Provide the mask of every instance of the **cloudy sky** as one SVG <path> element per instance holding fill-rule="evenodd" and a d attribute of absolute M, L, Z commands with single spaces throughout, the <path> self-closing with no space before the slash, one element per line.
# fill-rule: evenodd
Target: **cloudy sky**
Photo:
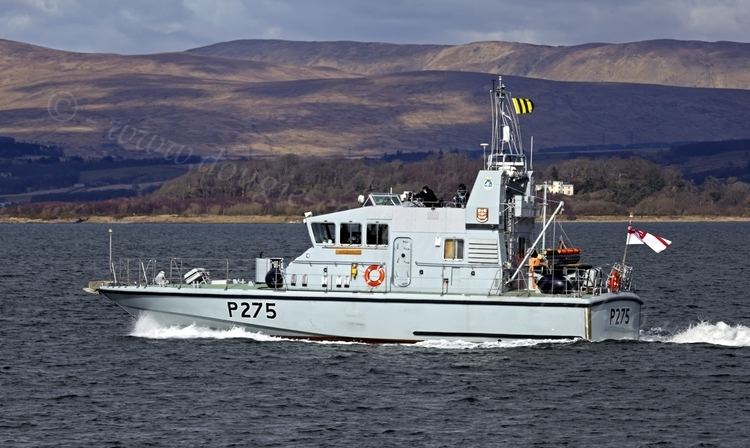
<path fill-rule="evenodd" d="M 181 50 L 223 41 L 247 38 L 268 38 L 298 40 L 349 40 L 406 43 L 435 43 L 452 44 L 483 40 L 505 40 L 554 45 L 566 45 L 593 42 L 625 42 L 659 38 L 750 42 L 750 0 L 364 0 L 138 0 L 116 1 L 90 0 L 0 0 L 0 38 L 22 41 L 60 49 L 91 52 L 146 53 Z"/>

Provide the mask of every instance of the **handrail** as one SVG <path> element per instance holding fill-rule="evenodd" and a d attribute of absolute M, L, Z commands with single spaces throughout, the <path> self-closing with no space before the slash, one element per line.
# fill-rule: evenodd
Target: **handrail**
<path fill-rule="evenodd" d="M 297 264 L 324 265 L 332 265 L 347 264 L 351 264 L 355 263 L 359 265 L 382 264 L 386 262 L 382 261 L 373 261 L 351 260 L 333 260 L 329 261 L 317 260 L 293 260 L 289 262 L 289 265 L 293 264 Z"/>
<path fill-rule="evenodd" d="M 422 262 L 416 261 L 413 263 L 417 266 L 432 267 L 449 267 L 472 268 L 476 268 L 497 269 L 499 265 L 496 263 L 489 264 L 491 263 L 476 264 L 468 263 L 451 263 L 429 262 Z"/>
<path fill-rule="evenodd" d="M 162 259 L 143 257 L 129 257 L 118 259 L 112 262 L 111 268 L 114 285 L 130 285 L 145 286 L 154 285 L 154 280 L 159 272 L 164 271 L 167 283 L 175 285 L 179 288 L 185 285 L 184 274 L 187 270 L 186 266 L 203 268 L 212 273 L 219 273 L 217 280 L 226 280 L 226 286 L 235 279 L 239 285 L 246 279 L 251 280 L 255 266 L 255 259 L 247 258 L 236 259 L 222 258 L 190 258 L 168 257 Z M 134 281 L 130 279 L 130 261 L 135 261 L 137 265 L 138 275 Z M 222 272 L 225 278 L 221 279 Z"/>

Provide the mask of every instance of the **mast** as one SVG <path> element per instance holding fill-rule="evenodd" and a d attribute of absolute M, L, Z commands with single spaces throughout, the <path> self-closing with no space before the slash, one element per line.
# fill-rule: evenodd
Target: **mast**
<path fill-rule="evenodd" d="M 545 180 L 543 184 L 543 199 L 542 210 L 543 216 L 542 223 L 545 224 L 547 220 L 546 218 L 548 205 L 547 198 L 547 181 Z M 542 250 L 546 248 L 546 231 L 542 231 Z"/>
<path fill-rule="evenodd" d="M 490 92 L 492 111 L 492 135 L 489 154 L 485 160 L 485 170 L 496 172 L 493 176 L 499 189 L 496 197 L 501 201 L 496 205 L 498 214 L 499 244 L 503 248 L 501 257 L 502 269 L 501 278 L 505 279 L 510 278 L 511 269 L 518 271 L 529 258 L 536 242 L 535 227 L 536 210 L 534 202 L 533 173 L 529 170 L 522 142 L 516 107 L 518 105 L 504 85 L 502 76 L 493 81 Z M 493 184 L 489 183 L 489 189 L 493 189 Z"/>
<path fill-rule="evenodd" d="M 526 159 L 523 148 L 517 116 L 512 104 L 512 98 L 502 81 L 502 76 L 498 76 L 497 81 L 493 80 L 491 92 L 492 110 L 492 137 L 490 155 L 486 162 L 486 170 L 506 170 L 511 167 L 518 171 L 526 171 Z"/>
<path fill-rule="evenodd" d="M 626 258 L 628 246 L 628 244 L 630 240 L 630 231 L 632 227 L 632 221 L 634 216 L 632 212 L 629 214 L 628 227 L 628 231 L 624 248 L 624 251 L 622 261 L 622 265 L 624 269 L 624 267 L 626 262 Z"/>

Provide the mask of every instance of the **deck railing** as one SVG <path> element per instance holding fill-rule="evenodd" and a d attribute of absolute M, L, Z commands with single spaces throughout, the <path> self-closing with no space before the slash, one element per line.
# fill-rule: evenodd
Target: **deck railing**
<path fill-rule="evenodd" d="M 565 294 L 573 294 L 579 297 L 586 295 L 592 295 L 596 296 L 609 292 L 627 292 L 634 291 L 633 269 L 632 266 L 623 265 L 619 263 L 614 263 L 608 271 L 606 267 L 589 268 L 569 267 L 562 267 L 562 276 L 567 280 Z M 620 276 L 617 280 L 613 280 L 613 276 Z M 567 288 L 568 284 L 572 286 L 571 290 Z"/>
<path fill-rule="evenodd" d="M 132 258 L 121 258 L 113 261 L 111 268 L 112 284 L 122 286 L 128 285 L 132 286 L 169 285 L 177 287 L 192 286 L 185 281 L 185 274 L 196 268 L 201 269 L 205 274 L 198 284 L 214 284 L 224 285 L 228 288 L 234 285 L 246 285 L 254 278 L 255 268 L 255 259 L 226 259 L 204 258 L 181 258 L 173 257 L 161 259 L 144 257 L 134 257 Z"/>
<path fill-rule="evenodd" d="M 555 290 L 554 294 L 571 295 L 575 297 L 581 297 L 589 295 L 597 296 L 609 292 L 635 292 L 635 285 L 632 266 L 616 263 L 610 266 L 601 267 L 558 266 L 553 274 L 549 271 L 544 272 L 545 276 L 552 276 L 559 281 L 563 288 Z M 501 295 L 512 291 L 520 293 L 525 291 L 529 294 L 536 290 L 536 286 L 530 286 L 528 275 L 517 275 L 512 282 L 506 283 L 511 289 L 504 289 L 499 286 L 503 273 L 508 271 L 499 268 L 489 291 L 488 295 Z M 540 279 L 535 279 L 534 284 L 538 283 Z"/>

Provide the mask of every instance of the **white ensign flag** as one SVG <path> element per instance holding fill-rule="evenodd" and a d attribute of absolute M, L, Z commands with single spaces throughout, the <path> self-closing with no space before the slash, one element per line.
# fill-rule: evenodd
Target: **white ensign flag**
<path fill-rule="evenodd" d="M 671 243 L 671 241 L 656 235 L 651 234 L 641 230 L 636 229 L 629 225 L 627 232 L 628 232 L 626 244 L 630 245 L 633 244 L 646 244 L 653 250 L 658 253 L 666 249 Z"/>

